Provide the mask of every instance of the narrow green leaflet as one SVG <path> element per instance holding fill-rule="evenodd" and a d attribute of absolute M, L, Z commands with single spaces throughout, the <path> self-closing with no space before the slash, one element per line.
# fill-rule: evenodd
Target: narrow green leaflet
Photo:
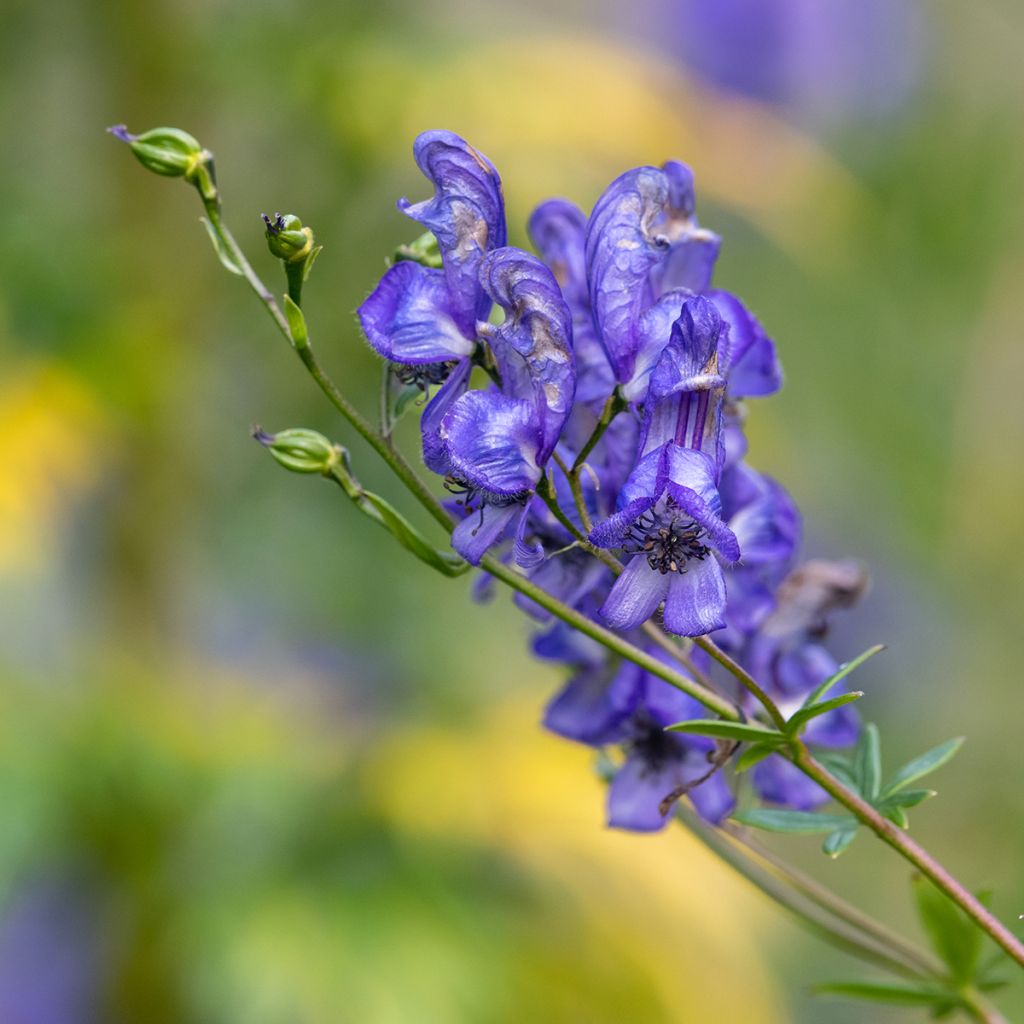
<path fill-rule="evenodd" d="M 882 792 L 883 797 L 890 795 L 942 766 L 955 755 L 964 741 L 964 737 L 956 737 L 931 749 L 908 763 L 898 770 L 886 784 Z"/>
<path fill-rule="evenodd" d="M 786 728 L 787 733 L 791 735 L 798 735 L 804 726 L 815 718 L 837 708 L 857 700 L 864 696 L 863 691 L 854 691 L 817 703 L 803 706 L 787 721 Z"/>
<path fill-rule="evenodd" d="M 753 808 L 734 815 L 733 820 L 745 825 L 769 831 L 799 834 L 811 834 L 829 832 L 855 824 L 855 820 L 849 816 L 777 809 Z"/>
<path fill-rule="evenodd" d="M 879 804 L 879 808 L 888 807 L 899 807 L 904 808 L 913 807 L 936 795 L 936 791 L 928 789 L 916 789 L 914 790 L 907 790 L 893 794 L 883 799 Z"/>
<path fill-rule="evenodd" d="M 874 802 L 879 796 L 881 777 L 880 743 L 878 729 L 873 723 L 866 723 L 854 753 L 853 766 L 853 773 L 859 792 L 869 801 Z"/>
<path fill-rule="evenodd" d="M 974 980 L 982 947 L 982 932 L 974 923 L 924 876 L 916 875 L 911 879 L 919 918 L 935 951 L 950 969 L 953 980 L 962 984 Z M 990 893 L 978 893 L 979 899 L 987 905 Z"/>
<path fill-rule="evenodd" d="M 740 775 L 778 750 L 778 744 L 758 743 L 746 747 L 737 759 L 735 766 L 735 772 Z"/>
<path fill-rule="evenodd" d="M 448 577 L 456 577 L 462 575 L 471 568 L 470 564 L 455 554 L 438 550 L 428 543 L 411 524 L 384 499 L 372 492 L 364 491 L 361 498 L 378 513 L 375 517 L 391 532 L 403 547 L 425 563 Z M 356 502 L 362 507 L 361 502 Z"/>
<path fill-rule="evenodd" d="M 905 830 L 909 828 L 909 819 L 903 807 L 896 805 L 892 805 L 879 808 L 880 812 L 885 817 L 899 827 Z"/>
<path fill-rule="evenodd" d="M 816 752 L 817 759 L 824 766 L 845 786 L 856 791 L 857 785 L 849 759 L 846 755 L 831 751 L 823 750 Z"/>
<path fill-rule="evenodd" d="M 815 986 L 814 990 L 815 994 L 845 997 L 893 1005 L 914 1006 L 947 1006 L 950 999 L 949 993 L 939 987 L 913 984 L 862 982 L 837 982 Z"/>
<path fill-rule="evenodd" d="M 875 645 L 864 652 L 849 662 L 841 666 L 838 671 L 823 682 L 814 690 L 806 698 L 802 707 L 808 707 L 816 703 L 836 684 L 876 654 L 885 649 L 885 645 Z"/>
<path fill-rule="evenodd" d="M 767 743 L 777 746 L 784 744 L 788 738 L 783 734 L 760 726 L 717 719 L 713 720 L 694 719 L 667 726 L 667 730 L 685 733 L 703 735 L 724 739 L 729 739 L 742 742 Z"/>
<path fill-rule="evenodd" d="M 219 261 L 228 271 L 237 276 L 243 276 L 244 272 L 226 246 L 220 236 L 206 217 L 200 218 L 207 232 Z"/>
<path fill-rule="evenodd" d="M 289 295 L 285 295 L 283 299 L 284 309 L 292 341 L 296 349 L 302 349 L 308 347 L 308 332 L 304 316 L 300 308 Z"/>
<path fill-rule="evenodd" d="M 834 859 L 846 850 L 857 834 L 858 826 L 855 822 L 843 826 L 830 833 L 826 838 L 822 846 L 823 852 Z"/>

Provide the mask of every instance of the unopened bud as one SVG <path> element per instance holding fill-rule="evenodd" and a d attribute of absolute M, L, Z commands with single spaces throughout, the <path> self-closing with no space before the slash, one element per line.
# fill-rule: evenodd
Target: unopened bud
<path fill-rule="evenodd" d="M 327 475 L 343 460 L 343 450 L 318 432 L 304 428 L 292 428 L 273 434 L 268 434 L 258 427 L 253 429 L 253 437 L 268 449 L 277 462 L 285 468 L 297 473 L 316 473 Z"/>
<path fill-rule="evenodd" d="M 216 200 L 217 193 L 213 169 L 213 156 L 190 134 L 177 128 L 163 127 L 152 129 L 137 135 L 131 134 L 123 124 L 107 129 L 115 137 L 128 144 L 136 157 L 148 170 L 164 176 L 183 177 L 198 189 L 204 200 Z"/>
<path fill-rule="evenodd" d="M 434 268 L 442 268 L 443 262 L 437 239 L 433 233 L 428 231 L 410 243 L 399 246 L 395 251 L 392 258 L 392 262 L 407 261 L 417 262 L 427 267 Z"/>
<path fill-rule="evenodd" d="M 287 263 L 298 263 L 305 260 L 314 248 L 314 235 L 311 228 L 304 226 L 296 215 L 275 213 L 273 219 L 266 214 L 261 215 L 266 227 L 266 238 L 271 254 Z"/>

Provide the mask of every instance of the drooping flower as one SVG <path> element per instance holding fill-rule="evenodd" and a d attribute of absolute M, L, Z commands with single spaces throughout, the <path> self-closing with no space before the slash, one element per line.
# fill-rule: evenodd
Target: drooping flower
<path fill-rule="evenodd" d="M 657 332 L 645 327 L 642 319 L 658 299 L 670 291 L 681 290 L 678 310 L 683 292 L 702 292 L 708 288 L 720 244 L 719 236 L 699 227 L 694 214 L 695 204 L 692 173 L 687 166 L 671 160 L 659 168 L 647 166 L 630 170 L 615 180 L 598 200 L 587 223 L 585 246 L 586 268 L 595 327 L 622 389 L 631 400 L 643 400 L 633 385 L 644 368 L 640 352 L 658 343 Z"/>
<path fill-rule="evenodd" d="M 536 257 L 510 246 L 491 252 L 480 265 L 480 280 L 485 293 L 502 307 L 507 317 L 500 326 L 478 325 L 493 354 L 502 383 L 485 391 L 469 391 L 454 402 L 441 421 L 439 435 L 450 483 L 466 492 L 465 509 L 473 512 L 454 529 L 452 544 L 467 560 L 477 565 L 484 552 L 500 539 L 517 514 L 516 559 L 521 564 L 537 564 L 544 551 L 525 546 L 528 502 L 541 477 L 572 407 L 575 379 L 570 313 L 551 273 Z"/>
<path fill-rule="evenodd" d="M 490 161 L 453 132 L 429 130 L 415 140 L 414 153 L 417 164 L 436 189 L 433 197 L 416 204 L 401 199 L 399 208 L 435 235 L 442 262 L 440 269 L 405 259 L 394 264 L 357 311 L 366 339 L 381 356 L 395 364 L 399 378 L 426 391 L 431 385 L 443 385 L 424 410 L 422 425 L 425 461 L 434 471 L 445 472 L 444 455 L 437 440 L 440 423 L 452 403 L 467 389 L 472 359 L 479 345 L 477 323 L 487 319 L 492 302 L 481 282 L 480 271 L 485 255 L 506 245 L 504 202 L 500 177 Z"/>

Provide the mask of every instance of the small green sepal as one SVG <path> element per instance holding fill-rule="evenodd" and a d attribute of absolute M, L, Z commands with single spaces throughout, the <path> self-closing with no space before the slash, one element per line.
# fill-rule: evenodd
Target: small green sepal
<path fill-rule="evenodd" d="M 195 186 L 205 201 L 217 201 L 217 194 L 212 153 L 202 147 L 196 138 L 183 130 L 171 127 L 158 127 L 136 135 L 129 132 L 124 124 L 107 129 L 112 135 L 129 145 L 133 153 L 142 165 L 154 173 L 171 177 L 182 177 Z"/>

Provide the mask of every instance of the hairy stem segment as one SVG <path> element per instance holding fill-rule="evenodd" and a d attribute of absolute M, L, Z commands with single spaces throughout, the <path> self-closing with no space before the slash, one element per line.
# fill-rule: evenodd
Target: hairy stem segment
<path fill-rule="evenodd" d="M 297 345 L 287 319 L 270 291 L 259 278 L 221 218 L 218 202 L 204 199 L 209 222 L 248 283 L 329 401 L 385 462 L 430 515 L 450 534 L 453 524 L 451 517 L 404 457 L 361 416 L 317 362 L 307 341 Z M 790 753 L 794 764 L 929 879 L 1020 965 L 1024 967 L 1024 945 L 932 856 L 856 794 L 847 789 L 813 758 L 803 743 L 796 740 Z M 742 713 L 728 700 L 677 671 L 609 629 L 558 600 L 490 554 L 481 560 L 481 568 L 603 646 L 695 698 L 705 707 L 727 720 L 739 721 Z M 786 724 L 781 712 L 755 680 L 708 637 L 699 637 L 694 641 L 758 700 L 777 727 Z M 577 476 L 587 457 L 622 406 L 621 398 L 613 394 L 604 408 L 597 427 L 571 468 L 569 474 Z M 608 558 L 621 572 L 621 565 L 609 554 Z M 990 1016 L 977 1019 L 995 1021 L 999 1018 Z"/>

